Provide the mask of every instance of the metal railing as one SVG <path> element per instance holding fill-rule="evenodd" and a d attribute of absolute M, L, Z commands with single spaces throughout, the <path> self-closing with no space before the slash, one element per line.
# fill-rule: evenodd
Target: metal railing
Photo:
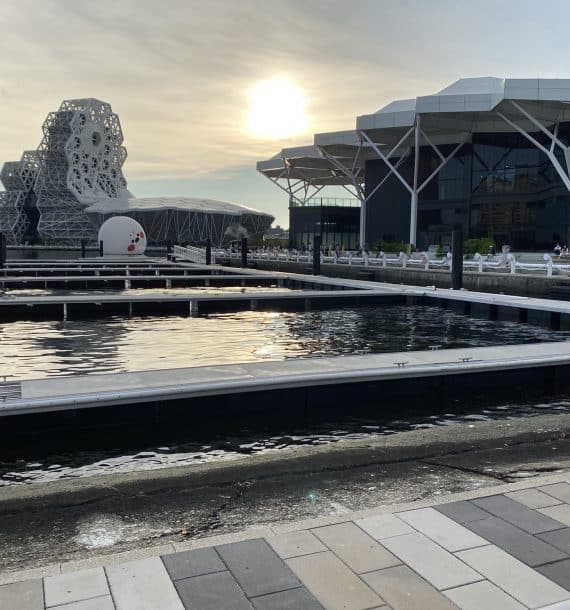
<path fill-rule="evenodd" d="M 442 258 L 435 258 L 426 252 L 417 253 L 410 256 L 401 251 L 398 255 L 381 252 L 373 254 L 364 252 L 358 253 L 350 252 L 333 253 L 330 257 L 321 252 L 321 264 L 360 266 L 367 268 L 392 268 L 428 270 L 435 269 L 452 271 L 452 257 L 450 252 Z M 496 256 L 486 256 L 476 253 L 471 260 L 463 260 L 464 271 L 511 273 L 532 272 L 543 273 L 548 277 L 555 275 L 570 275 L 570 261 L 566 264 L 554 261 L 548 253 L 542 256 L 543 263 L 518 262 L 513 252 Z M 312 263 L 312 252 L 302 252 L 294 250 L 268 250 L 248 252 L 248 261 L 264 261 Z M 199 263 L 205 263 L 205 249 L 174 246 L 174 253 L 177 259 Z M 212 249 L 212 263 L 230 260 L 241 261 L 241 252 L 219 249 Z"/>
<path fill-rule="evenodd" d="M 201 264 L 206 264 L 206 249 L 192 246 L 181 247 L 183 246 L 174 246 L 173 253 L 177 260 L 187 261 L 196 263 Z"/>

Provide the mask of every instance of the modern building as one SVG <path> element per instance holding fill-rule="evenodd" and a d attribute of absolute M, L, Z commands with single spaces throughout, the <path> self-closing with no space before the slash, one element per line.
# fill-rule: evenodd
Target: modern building
<path fill-rule="evenodd" d="M 298 226 L 330 185 L 341 186 L 350 191 L 359 204 L 358 242 L 373 245 L 381 240 L 409 242 L 420 248 L 449 242 L 452 228 L 459 225 L 467 238 L 492 237 L 499 244 L 507 243 L 518 250 L 551 248 L 556 242 L 569 244 L 570 237 L 570 79 L 506 79 L 487 77 L 462 79 L 435 94 L 393 102 L 374 113 L 356 118 L 355 130 L 315 135 L 313 146 L 284 149 L 272 159 L 257 163 L 257 169 L 289 195 L 291 227 Z M 312 219 L 305 224 L 315 233 L 324 234 L 322 226 Z M 333 220 L 338 223 L 342 219 L 337 206 Z"/>
<path fill-rule="evenodd" d="M 64 101 L 58 111 L 49 114 L 43 125 L 43 138 L 37 150 L 24 152 L 20 161 L 4 163 L 0 176 L 5 191 L 0 193 L 0 228 L 10 244 L 37 243 L 64 245 L 75 245 L 84 240 L 96 242 L 99 227 L 107 217 L 120 214 L 135 218 L 145 229 L 150 244 L 181 243 L 202 243 L 209 237 L 217 247 L 241 235 L 260 239 L 274 220 L 273 216 L 238 204 L 197 198 L 135 198 L 127 189 L 127 183 L 122 170 L 127 155 L 119 118 L 108 103 L 91 98 Z"/>

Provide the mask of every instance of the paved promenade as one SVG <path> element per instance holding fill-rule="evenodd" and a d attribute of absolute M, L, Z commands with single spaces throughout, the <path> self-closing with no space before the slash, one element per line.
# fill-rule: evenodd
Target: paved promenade
<path fill-rule="evenodd" d="M 531 478 L 522 482 L 458 494 L 429 501 L 291 523 L 284 523 L 248 532 L 162 546 L 0 575 L 0 608 L 8 610 L 188 610 L 314 610 L 324 608 L 334 610 L 450 610 L 456 608 L 472 610 L 570 609 L 570 473 Z"/>

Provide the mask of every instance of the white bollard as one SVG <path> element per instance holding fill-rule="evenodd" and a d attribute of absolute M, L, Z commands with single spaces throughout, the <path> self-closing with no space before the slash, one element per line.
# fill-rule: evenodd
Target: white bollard
<path fill-rule="evenodd" d="M 545 253 L 543 257 L 543 258 L 546 262 L 547 266 L 547 277 L 552 277 L 553 273 L 553 264 L 552 257 L 549 255 Z"/>

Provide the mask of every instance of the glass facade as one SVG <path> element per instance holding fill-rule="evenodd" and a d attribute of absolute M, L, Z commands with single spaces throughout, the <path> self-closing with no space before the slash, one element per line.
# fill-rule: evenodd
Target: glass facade
<path fill-rule="evenodd" d="M 290 206 L 290 247 L 300 249 L 304 246 L 312 246 L 315 234 L 321 234 L 321 243 L 325 249 L 333 249 L 337 245 L 346 249 L 354 249 L 358 248 L 360 208 L 352 204 L 340 205 L 326 205 L 327 201 L 323 200 L 322 205 Z"/>
<path fill-rule="evenodd" d="M 418 247 L 424 248 L 431 244 L 449 244 L 452 225 L 461 224 L 467 238 L 492 237 L 498 245 L 507 244 L 518 250 L 551 249 L 555 243 L 570 244 L 570 196 L 554 167 L 545 155 L 518 133 L 490 133 L 486 134 L 474 134 L 472 144 L 464 145 L 457 154 L 421 192 L 418 209 Z M 369 202 L 367 237 L 371 241 L 382 239 L 409 240 L 409 194 L 396 179 L 390 178 Z M 420 158 L 420 181 L 426 179 L 438 165 L 438 159 L 433 150 L 422 147 Z M 370 191 L 386 173 L 382 161 L 372 161 L 367 164 L 366 187 Z M 560 138 L 570 142 L 570 124 L 563 124 L 559 133 Z M 411 158 L 402 172 L 411 174 Z M 449 146 L 441 150 L 446 155 L 453 149 Z M 532 134 L 540 141 L 545 141 L 541 134 Z M 561 155 L 560 162 L 565 167 L 565 160 Z"/>

